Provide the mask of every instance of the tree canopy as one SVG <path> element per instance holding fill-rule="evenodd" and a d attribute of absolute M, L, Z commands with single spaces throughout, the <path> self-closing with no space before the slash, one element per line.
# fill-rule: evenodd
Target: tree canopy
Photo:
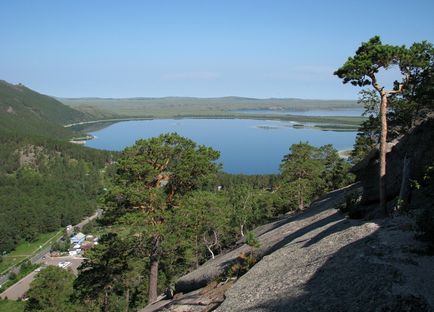
<path fill-rule="evenodd" d="M 156 300 L 157 288 L 158 263 L 162 252 L 162 242 L 165 236 L 170 235 L 170 229 L 167 229 L 167 220 L 170 216 L 170 211 L 176 208 L 180 199 L 185 195 L 205 183 L 209 175 L 217 173 L 220 166 L 214 162 L 219 158 L 219 152 L 202 145 L 198 145 L 194 142 L 175 133 L 163 134 L 158 137 L 145 140 L 138 140 L 134 146 L 125 149 L 118 160 L 117 169 L 113 184 L 106 197 L 106 202 L 109 208 L 107 216 L 134 227 L 149 247 L 148 254 L 150 261 L 149 290 L 149 301 Z"/>
<path fill-rule="evenodd" d="M 386 186 L 386 155 L 387 151 L 388 117 L 387 119 L 389 97 L 398 96 L 402 96 L 406 89 L 416 88 L 421 85 L 420 78 L 427 74 L 432 70 L 433 58 L 433 46 L 427 42 L 415 43 L 409 48 L 402 46 L 395 46 L 382 43 L 379 36 L 375 36 L 367 42 L 363 42 L 356 51 L 354 57 L 349 57 L 345 63 L 338 69 L 334 72 L 345 84 L 349 82 L 353 85 L 361 87 L 371 85 L 380 96 L 380 104 L 379 117 L 381 129 L 379 133 L 380 152 L 379 179 L 379 195 L 381 208 L 387 215 L 387 210 L 386 203 L 387 199 Z M 392 88 L 388 90 L 379 81 L 378 73 L 381 69 L 388 70 L 393 66 L 398 66 L 402 77 L 397 77 Z"/>

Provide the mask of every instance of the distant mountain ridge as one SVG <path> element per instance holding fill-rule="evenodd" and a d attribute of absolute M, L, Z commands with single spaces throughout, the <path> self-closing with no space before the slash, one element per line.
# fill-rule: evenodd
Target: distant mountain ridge
<path fill-rule="evenodd" d="M 163 97 L 159 98 L 153 97 L 115 98 L 58 98 L 62 103 L 93 116 L 97 119 L 134 117 L 153 117 L 157 118 L 191 116 L 200 116 L 218 117 L 234 115 L 236 110 L 280 110 L 297 111 L 316 110 L 320 109 L 328 110 L 349 109 L 360 108 L 356 101 L 348 100 L 317 100 L 286 98 L 278 99 L 280 98 L 258 99 L 254 98 L 231 96 L 225 97 L 202 98 L 194 97 Z"/>
<path fill-rule="evenodd" d="M 179 96 L 146 97 L 142 97 L 137 97 L 64 97 L 53 97 L 61 102 L 75 101 L 79 102 L 88 100 L 93 101 L 93 100 L 100 101 L 109 100 L 125 101 L 134 100 L 153 101 L 157 100 L 162 101 L 199 101 L 204 102 L 211 101 L 223 103 L 230 101 L 250 101 L 270 103 L 271 102 L 280 102 L 284 103 L 295 102 L 304 102 L 308 103 L 313 102 L 319 105 L 322 103 L 334 103 L 343 107 L 350 105 L 352 106 L 357 104 L 355 100 L 335 99 L 316 99 L 294 98 L 278 98 L 274 97 L 264 98 L 259 98 L 236 96 L 208 97 Z"/>

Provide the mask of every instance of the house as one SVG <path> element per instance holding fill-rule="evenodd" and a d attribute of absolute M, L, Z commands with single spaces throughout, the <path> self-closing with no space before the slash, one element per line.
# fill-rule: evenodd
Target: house
<path fill-rule="evenodd" d="M 85 242 L 81 245 L 81 249 L 84 251 L 91 249 L 94 245 L 94 243 L 90 242 Z"/>
<path fill-rule="evenodd" d="M 83 233 L 79 232 L 79 233 L 72 237 L 70 241 L 71 241 L 71 244 L 80 244 L 84 241 L 86 236 Z"/>

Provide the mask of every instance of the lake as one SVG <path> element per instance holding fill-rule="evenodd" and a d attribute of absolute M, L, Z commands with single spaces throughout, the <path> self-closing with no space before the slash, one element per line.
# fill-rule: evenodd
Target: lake
<path fill-rule="evenodd" d="M 209 146 L 221 152 L 221 156 L 219 162 L 223 163 L 223 170 L 228 173 L 263 174 L 278 173 L 280 163 L 284 155 L 288 153 L 291 144 L 302 142 L 307 142 L 318 147 L 325 144 L 333 144 L 337 150 L 351 149 L 354 143 L 356 132 L 324 131 L 306 128 L 297 129 L 292 127 L 293 123 L 289 121 L 238 119 L 157 119 L 153 120 L 126 121 L 113 124 L 103 129 L 90 133 L 97 138 L 86 142 L 87 146 L 100 149 L 113 150 L 121 150 L 127 146 L 133 145 L 135 141 L 141 138 L 148 138 L 156 136 L 162 133 L 175 132 L 191 139 L 198 143 Z"/>

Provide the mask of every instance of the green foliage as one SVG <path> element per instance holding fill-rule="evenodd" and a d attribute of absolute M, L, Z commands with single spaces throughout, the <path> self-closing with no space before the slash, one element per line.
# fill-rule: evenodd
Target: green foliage
<path fill-rule="evenodd" d="M 9 279 L 11 282 L 15 282 L 17 279 L 17 273 L 13 272 L 12 271 L 9 275 Z"/>
<path fill-rule="evenodd" d="M 88 149 L 65 142 L 16 135 L 10 136 L 0 132 L 0 142 L 2 146 L 0 153 L 0 208 L 0 252 L 13 250 L 20 241 L 32 241 L 36 239 L 39 233 L 51 232 L 69 224 L 79 223 L 83 216 L 91 214 L 96 208 L 97 202 L 97 197 L 102 190 L 101 169 L 111 157 L 110 153 Z"/>
<path fill-rule="evenodd" d="M 65 239 L 63 240 L 54 242 L 51 247 L 51 251 L 66 252 L 68 251 L 71 244 L 69 239 Z"/>
<path fill-rule="evenodd" d="M 434 163 L 426 168 L 425 172 L 420 182 L 416 181 L 418 188 L 418 195 L 424 199 L 424 203 L 422 207 L 416 207 L 418 208 L 422 208 L 416 219 L 417 229 L 420 233 L 422 238 L 428 242 L 430 246 L 431 252 L 434 251 Z"/>
<path fill-rule="evenodd" d="M 230 223 L 238 237 L 239 237 L 245 234 L 243 232 L 248 230 L 271 219 L 275 214 L 275 196 L 269 191 L 254 188 L 248 184 L 241 184 L 226 191 L 226 195 L 228 198 L 231 212 L 230 217 Z"/>
<path fill-rule="evenodd" d="M 196 191 L 187 195 L 180 201 L 180 205 L 173 211 L 168 228 L 176 232 L 174 244 L 173 246 L 180 246 L 180 244 L 191 251 L 191 259 L 185 259 L 192 265 L 197 266 L 212 256 L 211 252 L 218 253 L 221 249 L 221 247 L 227 245 L 228 234 L 230 231 L 229 224 L 231 214 L 227 199 L 222 192 L 217 193 L 202 191 Z"/>
<path fill-rule="evenodd" d="M 259 241 L 254 233 L 255 232 L 250 231 L 246 233 L 245 238 L 246 244 L 250 246 L 255 248 L 259 248 L 260 246 L 260 241 Z"/>
<path fill-rule="evenodd" d="M 223 172 L 219 172 L 211 182 L 210 185 L 204 186 L 209 190 L 213 191 L 218 189 L 219 185 L 223 191 L 229 191 L 240 186 L 248 186 L 254 189 L 271 190 L 275 189 L 278 184 L 279 180 L 279 176 L 277 174 L 261 175 L 230 174 Z"/>
<path fill-rule="evenodd" d="M 139 237 L 142 242 L 143 254 L 149 257 L 152 269 L 167 253 L 171 253 L 172 246 L 170 237 L 173 233 L 173 220 L 178 220 L 173 215 L 177 210 L 180 201 L 183 197 L 207 183 L 209 175 L 217 173 L 219 166 L 214 161 L 218 159 L 219 153 L 208 147 L 197 145 L 192 140 L 182 137 L 175 133 L 163 134 L 158 137 L 145 140 L 138 140 L 135 145 L 124 150 L 118 160 L 112 186 L 107 193 L 105 197 L 107 208 L 105 216 L 105 223 L 117 222 L 128 226 L 133 234 Z M 157 290 L 150 286 L 150 294 Z"/>
<path fill-rule="evenodd" d="M 345 64 L 333 73 L 343 80 L 343 84 L 349 82 L 353 85 L 362 87 L 367 85 L 371 85 L 375 79 L 374 77 L 382 67 L 386 69 L 393 65 L 397 65 L 404 52 L 404 47 L 393 46 L 391 45 L 386 45 L 382 43 L 379 36 L 375 36 L 367 42 L 362 43 L 360 47 L 357 50 L 354 57 L 349 57 Z"/>
<path fill-rule="evenodd" d="M 425 108 L 434 109 L 434 103 L 434 47 L 426 41 L 415 43 L 408 48 L 404 46 L 395 46 L 383 44 L 377 35 L 368 41 L 361 44 L 354 56 L 349 58 L 334 74 L 343 79 L 343 83 L 349 83 L 360 87 L 371 85 L 376 91 L 362 90 L 359 104 L 364 104 L 369 119 L 363 122 L 360 128 L 352 156 L 352 161 L 357 162 L 364 158 L 375 146 L 379 140 L 380 126 L 379 117 L 379 95 L 389 103 L 386 109 L 388 128 L 384 130 L 390 140 L 406 132 L 412 126 L 415 119 L 420 117 L 419 112 Z M 396 80 L 392 90 L 387 90 L 379 84 L 376 75 L 383 69 L 387 70 L 396 65 L 401 73 L 401 79 Z"/>
<path fill-rule="evenodd" d="M 248 271 L 256 264 L 257 260 L 252 254 L 247 254 L 241 253 L 237 258 L 235 262 L 231 265 L 226 273 L 226 278 L 231 278 L 233 277 L 238 278 L 243 275 Z"/>
<path fill-rule="evenodd" d="M 342 187 L 351 183 L 352 179 L 348 172 L 349 168 L 349 164 L 339 157 L 337 151 L 330 145 L 326 145 L 319 148 L 315 148 L 307 143 L 293 144 L 290 148 L 290 153 L 284 156 L 283 160 L 280 167 L 282 184 L 279 192 L 283 198 L 287 199 L 286 205 L 287 210 L 302 209 L 315 197 L 332 190 Z"/>
<path fill-rule="evenodd" d="M 322 167 L 321 161 L 316 156 L 317 149 L 307 143 L 300 143 L 298 144 L 293 144 L 290 148 L 290 153 L 284 156 L 283 160 L 280 167 L 282 180 L 285 189 L 289 190 L 292 193 L 290 206 L 296 204 L 299 209 L 303 209 L 305 205 L 312 198 L 322 181 L 320 175 Z"/>
<path fill-rule="evenodd" d="M 27 294 L 29 299 L 27 302 L 25 310 L 28 311 L 42 311 L 46 312 L 69 311 L 75 311 L 69 300 L 73 290 L 74 275 L 66 270 L 53 266 L 48 266 L 47 268 L 38 273 L 33 281 Z"/>
<path fill-rule="evenodd" d="M 72 137 L 73 133 L 72 131 L 63 127 L 63 123 L 86 120 L 88 115 L 73 109 L 48 96 L 40 94 L 21 85 L 13 85 L 4 81 L 0 81 L 0 132 L 7 132 L 13 134 L 37 135 L 59 139 L 66 139 Z"/>
<path fill-rule="evenodd" d="M 140 280 L 140 276 L 136 276 L 129 274 L 132 270 L 132 266 L 129 262 L 134 252 L 134 248 L 133 241 L 120 239 L 116 234 L 110 233 L 101 237 L 100 242 L 96 247 L 86 252 L 86 259 L 79 268 L 79 276 L 74 282 L 74 298 L 79 302 L 93 306 L 99 306 L 105 311 L 116 311 L 118 306 L 119 301 L 123 300 L 125 292 L 130 290 L 134 278 Z"/>
<path fill-rule="evenodd" d="M 4 300 L 0 299 L 0 311 L 7 312 L 24 312 L 25 304 L 24 302 L 20 301 L 8 300 Z"/>

